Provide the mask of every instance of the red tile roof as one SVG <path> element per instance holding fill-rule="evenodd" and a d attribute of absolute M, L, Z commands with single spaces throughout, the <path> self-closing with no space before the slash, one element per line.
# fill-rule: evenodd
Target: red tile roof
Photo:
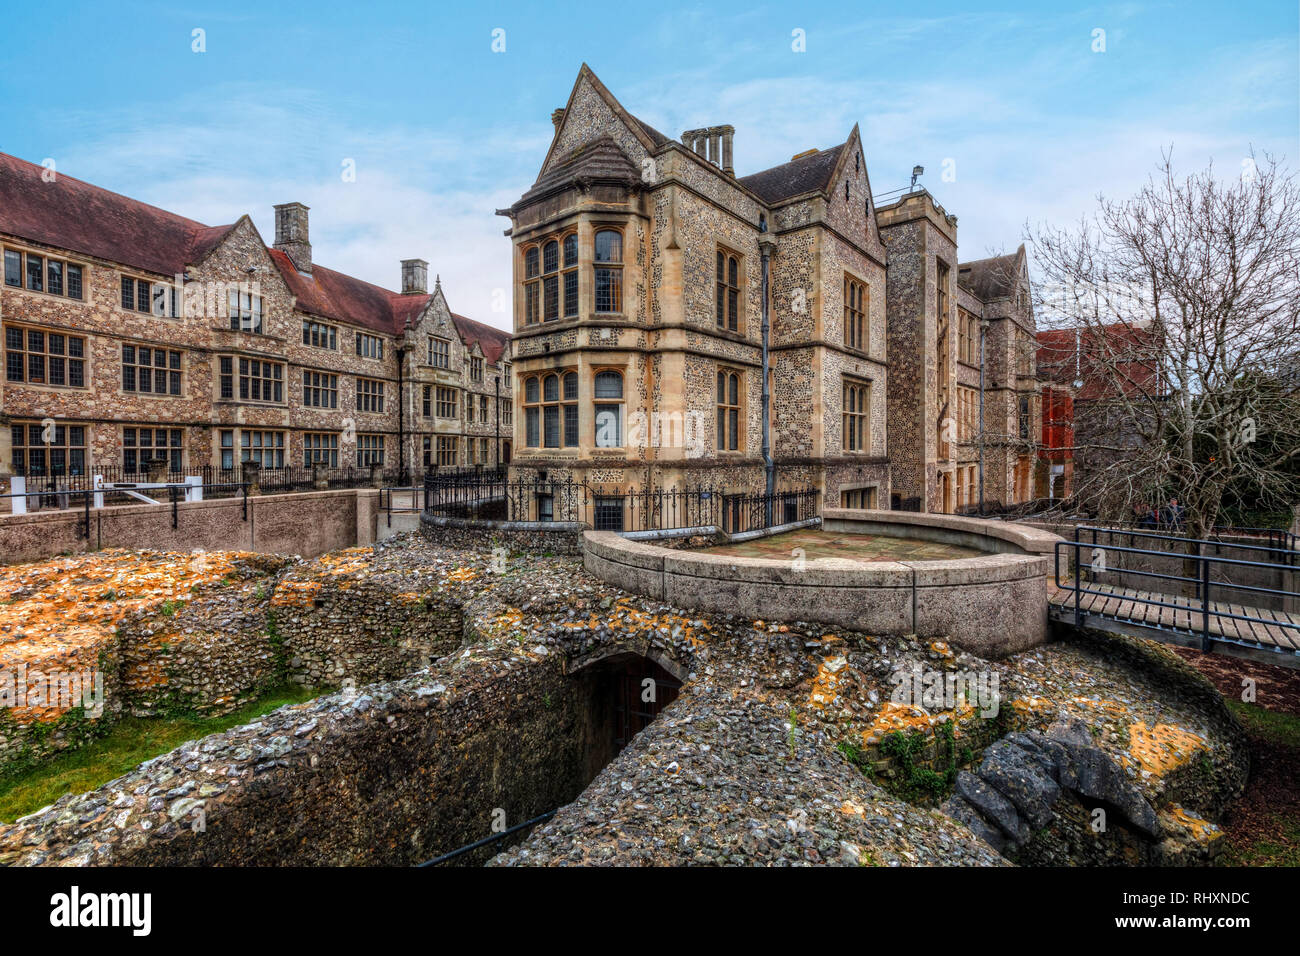
<path fill-rule="evenodd" d="M 487 361 L 493 364 L 498 363 L 504 352 L 506 360 L 510 357 L 508 352 L 511 336 L 507 332 L 457 314 L 453 313 L 452 318 L 463 340 L 470 346 L 477 342 Z"/>
<path fill-rule="evenodd" d="M 230 225 L 211 227 L 59 173 L 50 183 L 43 180 L 46 168 L 0 152 L 0 232 L 34 242 L 168 276 L 184 271 L 186 265 L 200 262 L 234 226 Z"/>
<path fill-rule="evenodd" d="M 52 183 L 41 179 L 46 168 L 0 152 L 0 233 L 170 277 L 185 270 L 186 266 L 200 263 L 235 226 L 231 225 L 211 227 L 59 173 Z M 413 322 L 433 297 L 429 294 L 403 295 L 313 263 L 311 276 L 300 274 L 283 251 L 267 249 L 301 311 L 332 320 L 358 324 L 391 335 L 400 335 L 408 322 Z M 476 341 L 490 362 L 496 363 L 509 344 L 509 333 L 460 316 L 454 316 L 458 330 L 468 345 Z"/>
<path fill-rule="evenodd" d="M 414 318 L 430 300 L 430 295 L 403 295 L 313 263 L 310 276 L 300 273 L 286 254 L 278 249 L 268 249 L 270 254 L 286 284 L 295 297 L 297 309 L 323 318 L 360 324 L 379 332 L 395 335 L 400 334 L 407 318 Z"/>

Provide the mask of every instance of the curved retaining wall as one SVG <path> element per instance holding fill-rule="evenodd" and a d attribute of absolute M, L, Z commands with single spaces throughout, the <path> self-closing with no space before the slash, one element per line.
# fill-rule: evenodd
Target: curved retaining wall
<path fill-rule="evenodd" d="M 681 607 L 768 620 L 801 620 L 831 624 L 873 634 L 943 638 L 979 656 L 998 657 L 1045 642 L 1048 632 L 1046 579 L 1054 535 L 1035 529 L 974 519 L 904 513 L 858 511 L 834 510 L 824 513 L 825 529 L 850 533 L 883 533 L 999 550 L 995 553 L 950 561 L 856 562 L 843 559 L 808 560 L 799 568 L 792 562 L 672 550 L 626 539 L 616 533 L 588 531 L 584 535 L 585 568 L 613 585 Z"/>

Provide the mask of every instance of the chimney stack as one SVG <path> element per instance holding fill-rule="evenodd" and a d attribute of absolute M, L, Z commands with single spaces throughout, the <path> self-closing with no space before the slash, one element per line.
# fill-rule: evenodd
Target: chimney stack
<path fill-rule="evenodd" d="M 275 239 L 274 248 L 285 253 L 301 273 L 310 274 L 312 270 L 312 260 L 311 245 L 309 241 L 308 218 L 309 207 L 298 202 L 275 205 Z"/>
<path fill-rule="evenodd" d="M 403 295 L 412 294 L 427 294 L 427 261 L 420 259 L 407 259 L 401 261 L 401 291 Z"/>
<path fill-rule="evenodd" d="M 682 135 L 682 143 L 712 165 L 718 166 L 724 173 L 734 177 L 733 145 L 734 127 L 726 124 L 712 127 L 686 131 Z"/>
<path fill-rule="evenodd" d="M 559 130 L 566 114 L 566 110 L 563 108 L 557 108 L 552 112 L 551 117 L 555 130 L 558 134 Z"/>

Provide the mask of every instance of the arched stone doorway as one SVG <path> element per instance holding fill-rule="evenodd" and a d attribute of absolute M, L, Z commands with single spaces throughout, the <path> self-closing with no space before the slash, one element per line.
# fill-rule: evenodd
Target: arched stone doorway
<path fill-rule="evenodd" d="M 571 675 L 582 683 L 582 693 L 587 702 L 586 749 L 590 779 L 618 755 L 637 734 L 651 724 L 680 694 L 683 679 L 659 662 L 633 652 L 616 652 L 587 663 Z M 681 673 L 681 667 L 665 662 Z"/>

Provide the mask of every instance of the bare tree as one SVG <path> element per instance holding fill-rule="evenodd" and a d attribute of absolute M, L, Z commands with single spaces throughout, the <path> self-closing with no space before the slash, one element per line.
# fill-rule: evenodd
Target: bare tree
<path fill-rule="evenodd" d="M 1179 179 L 1168 152 L 1147 184 L 1132 198 L 1116 201 L 1099 196 L 1097 211 L 1068 230 L 1046 226 L 1029 232 L 1038 276 L 1034 292 L 1040 325 L 1060 330 L 1054 359 L 1040 367 L 1040 377 L 1069 383 L 1075 396 L 1075 488 L 1080 505 L 1100 518 L 1125 520 L 1142 506 L 1178 500 L 1189 535 L 1201 537 L 1216 524 L 1224 507 L 1289 508 L 1300 492 L 1300 410 L 1296 372 L 1300 358 L 1300 192 L 1295 179 L 1270 158 L 1245 161 L 1240 178 L 1217 178 L 1213 168 Z"/>

